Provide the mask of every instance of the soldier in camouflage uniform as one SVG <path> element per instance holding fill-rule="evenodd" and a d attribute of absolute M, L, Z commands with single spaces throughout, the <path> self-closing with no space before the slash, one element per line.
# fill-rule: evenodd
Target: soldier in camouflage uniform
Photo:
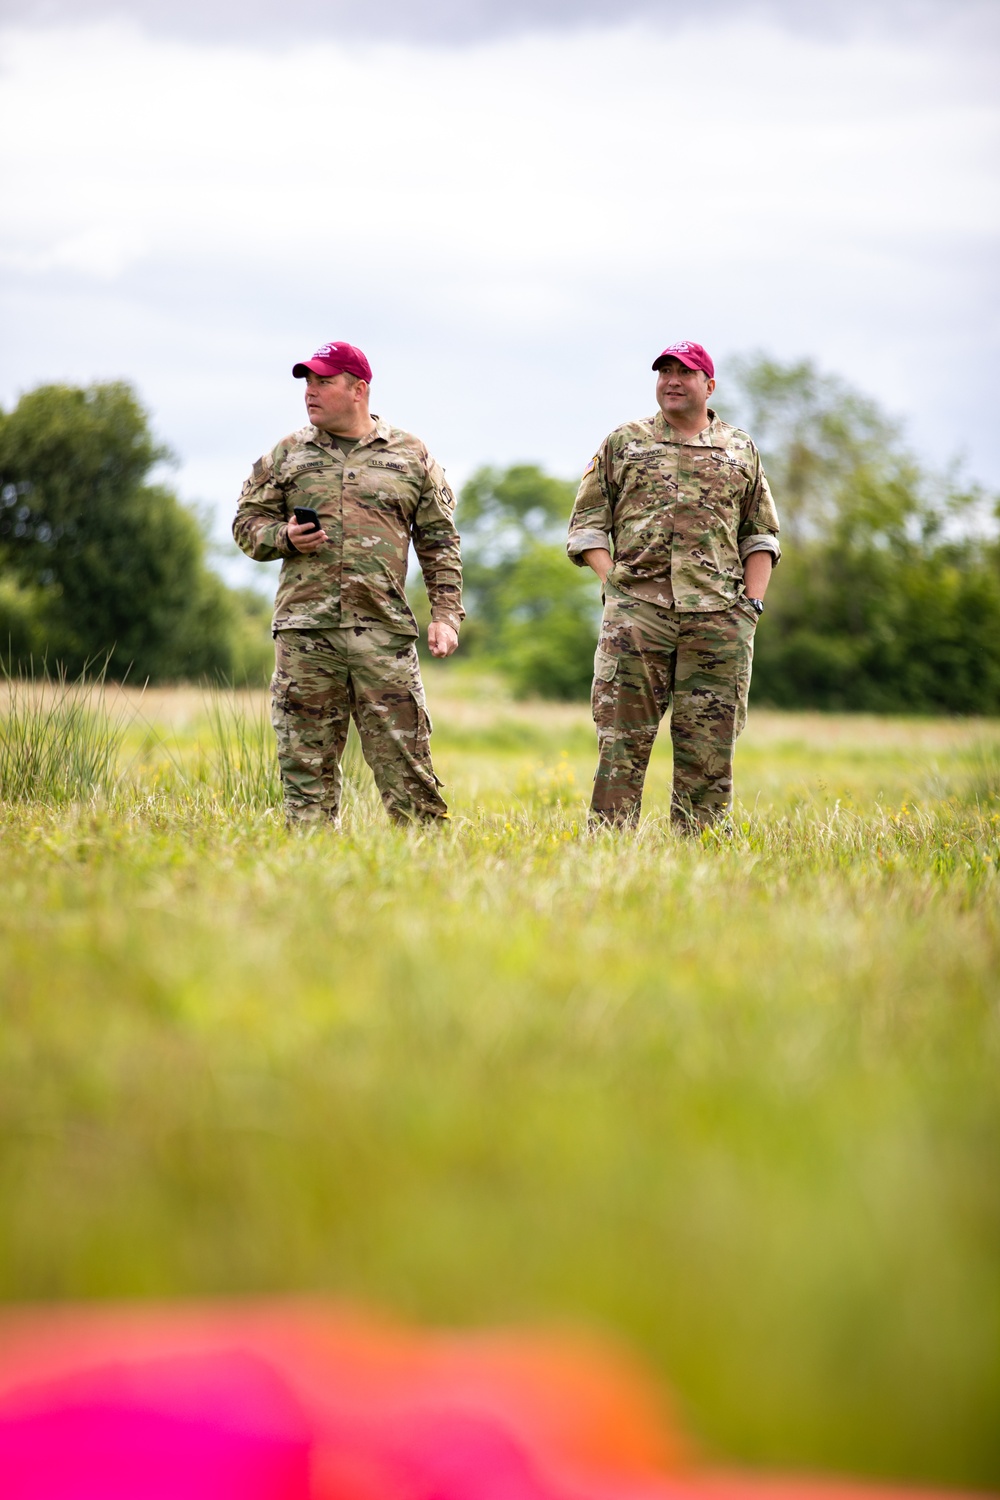
<path fill-rule="evenodd" d="M 434 656 L 447 657 L 457 647 L 462 610 L 460 546 L 454 522 L 454 498 L 440 468 L 419 439 L 368 413 L 371 368 L 361 350 L 342 342 L 323 345 L 310 360 L 294 365 L 293 375 L 306 381 L 307 426 L 285 438 L 255 463 L 243 489 L 232 531 L 240 548 L 255 561 L 283 560 L 273 619 L 277 664 L 272 684 L 272 713 L 288 823 L 338 821 L 342 781 L 340 764 L 352 716 L 386 810 L 397 821 L 435 821 L 448 815 L 430 759 L 430 724 L 416 655 L 417 626 L 404 594 L 409 544 L 412 539 L 432 607 L 427 643 Z M 295 521 L 295 506 L 315 509 L 321 530 Z"/>
<path fill-rule="evenodd" d="M 706 403 L 715 387 L 713 363 L 701 345 L 684 342 L 669 346 L 656 358 L 658 414 L 619 427 L 606 439 L 585 472 L 574 505 L 567 546 L 572 561 L 591 566 L 601 579 L 605 609 L 595 661 L 593 708 L 600 752 L 590 813 L 595 820 L 629 825 L 638 819 L 645 773 L 659 723 L 670 707 L 674 768 L 671 810 L 675 827 L 690 832 L 725 817 L 731 811 L 733 748 L 746 720 L 754 632 L 773 565 L 779 560 L 778 519 L 757 449 L 747 434 L 722 421 Z"/>

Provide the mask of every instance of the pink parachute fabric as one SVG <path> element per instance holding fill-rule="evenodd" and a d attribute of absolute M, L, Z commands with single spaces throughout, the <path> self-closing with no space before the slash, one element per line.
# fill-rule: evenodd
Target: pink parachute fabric
<path fill-rule="evenodd" d="M 0 1311 L 0 1496 L 5 1500 L 267 1500 L 922 1500 L 918 1491 L 710 1470 L 702 1466 L 681 1434 L 661 1390 L 619 1350 L 581 1336 L 517 1331 L 471 1334 L 425 1333 L 320 1301 L 109 1306 Z"/>

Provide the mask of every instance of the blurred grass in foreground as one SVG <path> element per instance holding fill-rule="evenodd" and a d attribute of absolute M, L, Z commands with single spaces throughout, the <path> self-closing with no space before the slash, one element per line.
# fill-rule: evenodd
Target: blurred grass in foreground
<path fill-rule="evenodd" d="M 658 745 L 638 835 L 585 832 L 593 737 L 585 708 L 506 703 L 491 684 L 430 672 L 436 759 L 455 822 L 435 835 L 390 829 L 353 750 L 343 834 L 287 836 L 280 823 L 264 698 L 180 692 L 107 695 L 119 733 L 117 768 L 70 804 L 9 798 L 0 808 L 0 1213 L 0 1294 L 9 1300 L 323 1289 L 438 1321 L 569 1320 L 617 1330 L 672 1383 L 692 1429 L 718 1458 L 981 1486 L 1000 1484 L 1000 883 L 1000 725 L 755 713 L 737 757 L 738 822 L 734 838 L 679 843 L 668 829 L 669 746 Z"/>

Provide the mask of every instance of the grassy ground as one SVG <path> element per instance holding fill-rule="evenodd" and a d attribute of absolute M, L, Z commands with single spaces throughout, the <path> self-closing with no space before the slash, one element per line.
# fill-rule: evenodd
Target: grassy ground
<path fill-rule="evenodd" d="M 23 784 L 24 744 L 56 743 L 60 709 L 13 692 L 0 752 L 0 993 L 0 1295 L 9 1300 L 327 1288 L 434 1322 L 569 1321 L 616 1330 L 669 1380 L 695 1435 L 715 1458 L 984 1486 L 1000 1485 L 1000 724 L 754 713 L 738 757 L 738 824 L 733 839 L 679 842 L 668 829 L 669 748 L 657 747 L 641 832 L 587 834 L 584 815 L 594 752 L 586 708 L 510 704 L 497 687 L 444 670 L 429 674 L 437 761 L 455 817 L 438 835 L 391 830 L 355 764 L 342 834 L 287 836 L 275 811 L 269 735 L 258 698 L 219 701 L 192 691 L 97 698 Z"/>

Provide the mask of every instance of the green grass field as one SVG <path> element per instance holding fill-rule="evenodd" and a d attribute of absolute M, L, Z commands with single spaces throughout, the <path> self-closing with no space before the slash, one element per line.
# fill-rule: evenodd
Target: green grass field
<path fill-rule="evenodd" d="M 13 687 L 2 720 L 0 831 L 0 1296 L 10 1301 L 321 1289 L 432 1323 L 579 1323 L 623 1337 L 672 1386 L 689 1429 L 714 1459 L 975 1486 L 1000 1487 L 1000 724 L 754 713 L 738 754 L 735 836 L 680 842 L 668 827 L 669 744 L 657 746 L 640 832 L 588 834 L 585 814 L 594 750 L 587 708 L 509 703 L 498 685 L 441 668 L 428 673 L 437 766 L 453 807 L 453 825 L 435 834 L 390 829 L 355 754 L 342 833 L 284 833 L 261 698 L 220 699 L 193 691 L 97 695 L 72 708 Z"/>

